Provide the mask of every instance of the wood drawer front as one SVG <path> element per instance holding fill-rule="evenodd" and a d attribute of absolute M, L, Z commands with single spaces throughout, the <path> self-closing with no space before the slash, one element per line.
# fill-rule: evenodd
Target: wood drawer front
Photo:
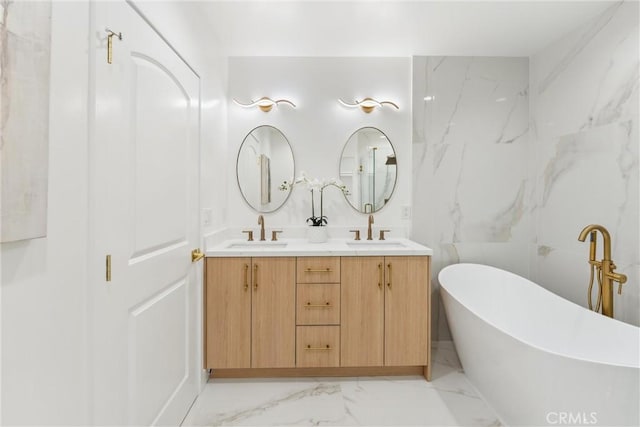
<path fill-rule="evenodd" d="M 326 284 L 317 284 L 297 284 L 297 299 L 296 308 L 298 325 L 340 325 L 340 284 L 336 283 Z"/>
<path fill-rule="evenodd" d="M 340 283 L 340 257 L 297 257 L 297 283 Z"/>
<path fill-rule="evenodd" d="M 296 332 L 297 362 L 296 367 L 338 367 L 340 363 L 340 351 L 339 347 L 340 341 L 340 326 L 298 326 Z"/>

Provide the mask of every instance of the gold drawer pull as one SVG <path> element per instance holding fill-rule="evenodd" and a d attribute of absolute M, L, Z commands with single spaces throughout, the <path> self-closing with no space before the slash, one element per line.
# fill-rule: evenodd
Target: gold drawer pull
<path fill-rule="evenodd" d="M 328 301 L 324 304 L 312 304 L 311 302 L 307 302 L 305 305 L 305 307 L 321 307 L 330 308 L 332 307 L 330 302 Z"/>
<path fill-rule="evenodd" d="M 331 346 L 328 344 L 327 343 L 326 347 L 311 347 L 311 345 L 307 345 L 305 349 L 306 350 L 332 350 Z"/>
<path fill-rule="evenodd" d="M 320 272 L 329 273 L 333 271 L 331 268 L 327 267 L 326 269 L 317 269 L 307 268 L 305 271 L 308 273 L 315 273 Z"/>

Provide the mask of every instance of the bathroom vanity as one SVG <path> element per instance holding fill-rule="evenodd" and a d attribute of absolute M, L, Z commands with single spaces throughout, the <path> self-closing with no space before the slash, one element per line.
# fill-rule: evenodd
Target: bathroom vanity
<path fill-rule="evenodd" d="M 228 241 L 207 251 L 205 270 L 205 367 L 212 370 L 211 377 L 320 376 L 394 375 L 419 374 L 430 380 L 430 266 L 432 250 L 406 239 L 364 242 L 335 239 L 319 244 L 308 243 L 300 238 L 274 242 L 254 242 Z"/>

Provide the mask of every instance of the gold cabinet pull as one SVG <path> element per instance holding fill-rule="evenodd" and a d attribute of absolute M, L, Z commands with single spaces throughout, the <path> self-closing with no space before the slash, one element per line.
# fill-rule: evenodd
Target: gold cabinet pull
<path fill-rule="evenodd" d="M 305 349 L 306 350 L 332 350 L 332 347 L 328 344 L 324 347 L 311 347 L 311 345 L 307 345 Z"/>
<path fill-rule="evenodd" d="M 258 266 L 256 263 L 254 266 L 254 290 L 256 290 L 257 292 L 258 286 Z"/>
<path fill-rule="evenodd" d="M 392 287 L 392 265 L 390 262 L 387 266 L 388 270 L 388 276 L 389 274 L 388 281 L 387 285 L 390 290 Z"/>
<path fill-rule="evenodd" d="M 307 273 L 311 273 L 322 272 L 328 273 L 332 272 L 332 269 L 328 267 L 325 269 L 316 269 L 308 268 L 305 270 Z"/>
<path fill-rule="evenodd" d="M 247 291 L 249 286 L 248 279 L 248 274 L 249 266 L 250 265 L 246 264 L 244 266 L 244 288 L 245 292 Z"/>
<path fill-rule="evenodd" d="M 305 307 L 310 308 L 314 307 L 318 307 L 331 308 L 332 306 L 330 302 L 328 300 L 326 303 L 322 304 L 312 304 L 310 301 L 305 304 Z"/>
<path fill-rule="evenodd" d="M 379 272 L 379 276 L 378 287 L 381 288 L 382 288 L 382 284 L 384 281 L 383 265 L 384 264 L 380 263 L 378 265 Z"/>

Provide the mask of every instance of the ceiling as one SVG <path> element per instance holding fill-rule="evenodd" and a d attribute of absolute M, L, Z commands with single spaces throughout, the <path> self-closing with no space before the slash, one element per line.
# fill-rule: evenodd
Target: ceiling
<path fill-rule="evenodd" d="M 529 56 L 578 26 L 590 20 L 615 2 L 609 1 L 404 1 L 397 0 L 377 1 L 311 1 L 243 0 L 221 1 L 192 2 L 194 16 L 208 37 L 216 38 L 227 56 L 401 56 L 426 55 Z"/>

